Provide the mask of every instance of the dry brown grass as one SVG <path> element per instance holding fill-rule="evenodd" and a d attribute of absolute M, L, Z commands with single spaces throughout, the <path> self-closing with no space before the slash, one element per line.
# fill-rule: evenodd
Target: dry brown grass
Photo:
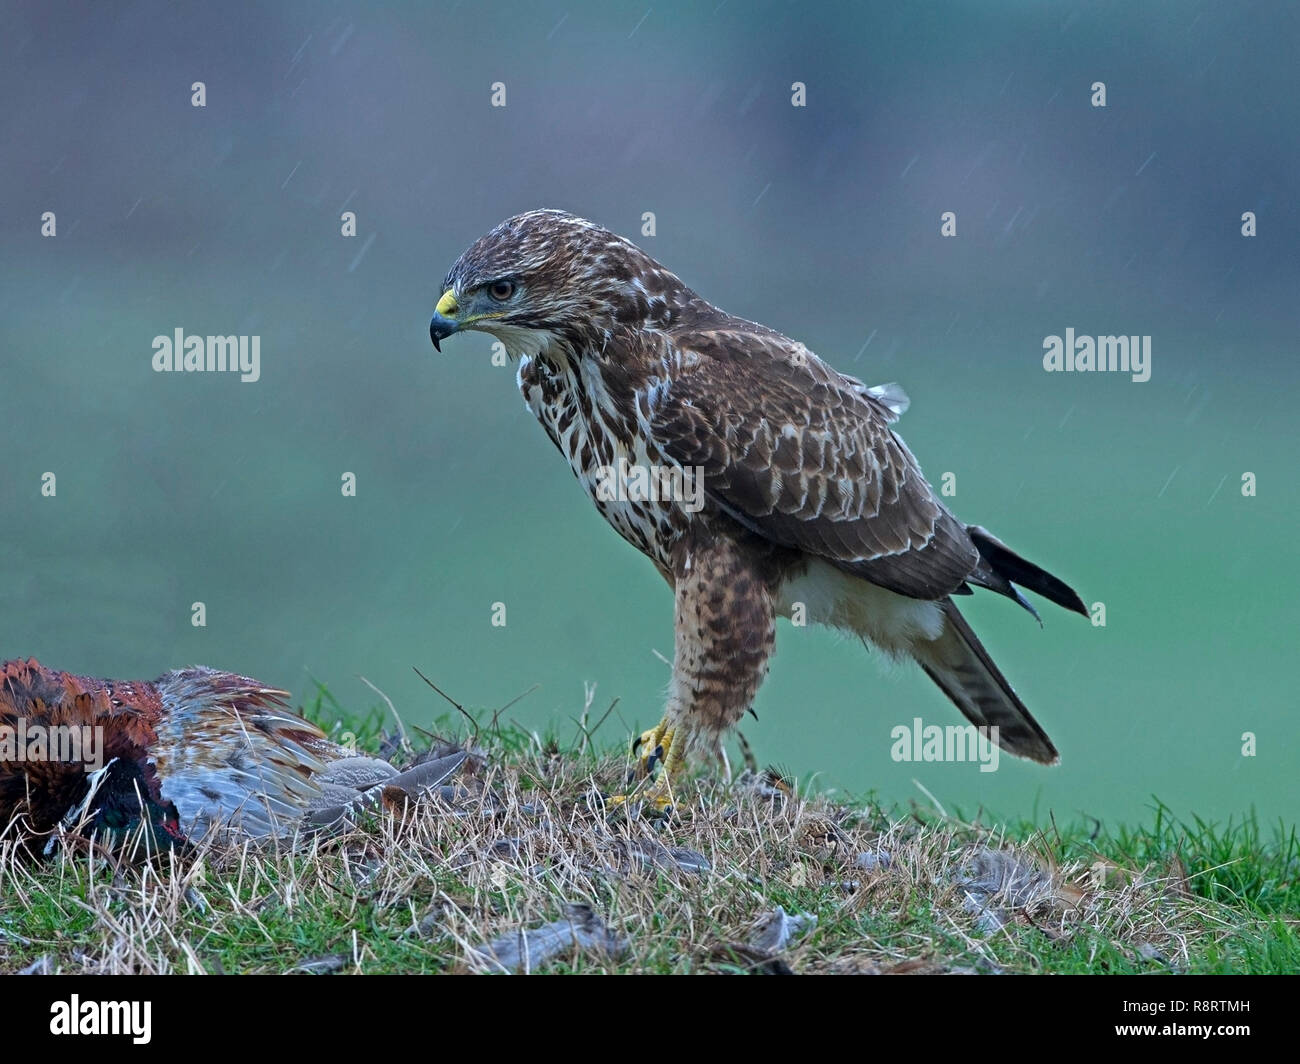
<path fill-rule="evenodd" d="M 204 843 L 195 854 L 116 862 L 73 839 L 48 861 L 33 861 L 8 842 L 0 844 L 0 971 L 34 970 L 87 973 L 477 971 L 511 968 L 595 972 L 791 971 L 885 973 L 1196 968 L 1200 954 L 1242 929 L 1240 912 L 1191 894 L 1181 866 L 1132 867 L 1104 856 L 1059 863 L 1060 840 L 1044 833 L 1013 841 L 998 829 L 917 812 L 893 821 L 878 809 L 790 795 L 749 773 L 734 785 L 698 781 L 669 820 L 655 822 L 606 810 L 600 793 L 620 789 L 627 762 L 566 755 L 534 745 L 528 751 L 499 749 L 472 757 L 457 784 L 412 806 L 386 809 L 344 834 L 270 846 Z"/>

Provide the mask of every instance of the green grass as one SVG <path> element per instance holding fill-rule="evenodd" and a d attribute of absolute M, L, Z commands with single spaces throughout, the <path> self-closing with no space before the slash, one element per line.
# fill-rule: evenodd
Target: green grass
<path fill-rule="evenodd" d="M 584 904 L 625 947 L 617 956 L 592 948 L 564 948 L 540 966 L 550 972 L 680 972 L 788 969 L 803 972 L 1283 972 L 1300 970 L 1298 846 L 1295 830 L 1263 830 L 1252 817 L 1223 824 L 1179 821 L 1157 802 L 1149 824 L 1131 828 L 1084 822 L 1041 827 L 825 797 L 786 794 L 763 774 L 747 773 L 730 786 L 704 776 L 692 783 L 671 820 L 657 822 L 608 812 L 597 794 L 621 790 L 629 763 L 622 754 L 593 753 L 584 712 L 577 742 L 562 742 L 483 715 L 456 797 L 374 814 L 346 833 L 272 845 L 206 841 L 193 853 L 133 862 L 107 857 L 82 840 L 68 839 L 47 860 L 34 859 L 12 840 L 0 841 L 0 972 L 32 967 L 61 972 L 441 972 L 492 969 L 492 960 L 474 949 L 493 939 L 562 919 L 567 904 Z M 750 946 L 753 926 L 776 907 L 817 917 L 815 925 L 774 953 Z M 376 710 L 346 727 L 364 748 L 407 757 L 410 749 L 382 732 L 387 716 Z M 306 711 L 324 721 L 344 718 L 324 689 Z M 705 858 L 707 871 L 691 869 L 672 846 Z M 862 854 L 878 855 L 874 868 L 858 863 Z"/>

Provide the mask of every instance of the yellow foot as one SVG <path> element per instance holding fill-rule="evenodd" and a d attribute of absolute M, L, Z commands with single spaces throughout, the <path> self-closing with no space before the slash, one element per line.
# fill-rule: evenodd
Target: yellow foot
<path fill-rule="evenodd" d="M 674 730 L 665 718 L 655 728 L 642 733 L 633 743 L 632 750 L 634 756 L 639 755 L 638 763 L 641 776 L 646 777 L 651 775 L 656 764 L 661 762 L 667 765 L 672 751 Z"/>
<path fill-rule="evenodd" d="M 628 806 L 637 802 L 642 803 L 642 810 L 653 816 L 666 814 L 674 805 L 672 785 L 684 762 L 682 743 L 674 743 L 675 730 L 666 719 L 655 728 L 641 734 L 633 743 L 632 751 L 637 757 L 637 774 L 643 781 L 652 775 L 656 767 L 662 765 L 660 775 L 647 791 L 613 796 L 607 800 L 611 807 Z"/>
<path fill-rule="evenodd" d="M 654 819 L 665 817 L 673 809 L 673 802 L 670 795 L 656 792 L 654 788 L 643 795 L 631 794 L 611 795 L 607 800 L 608 807 L 616 809 L 624 809 L 630 818 L 642 813 Z"/>

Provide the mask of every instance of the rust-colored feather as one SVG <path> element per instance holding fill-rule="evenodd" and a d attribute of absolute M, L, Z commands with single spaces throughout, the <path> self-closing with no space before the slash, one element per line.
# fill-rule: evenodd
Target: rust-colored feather
<path fill-rule="evenodd" d="M 56 728 L 86 730 L 97 741 L 85 744 L 82 760 L 30 757 L 0 758 L 0 833 L 12 822 L 35 833 L 49 832 L 74 811 L 90 813 L 90 827 L 118 832 L 142 823 L 167 840 L 195 839 L 215 829 L 253 838 L 292 831 L 310 811 L 345 809 L 398 774 L 387 762 L 353 753 L 329 741 L 319 728 L 288 710 L 285 691 L 233 673 L 198 667 L 169 672 L 152 682 L 97 679 L 49 669 L 30 659 L 0 665 L 0 728 L 30 736 Z M 92 796 L 90 770 L 103 768 Z"/>

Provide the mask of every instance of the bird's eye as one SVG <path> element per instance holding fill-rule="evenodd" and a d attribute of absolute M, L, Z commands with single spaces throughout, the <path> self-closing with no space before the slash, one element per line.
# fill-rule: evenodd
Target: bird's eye
<path fill-rule="evenodd" d="M 510 299 L 515 292 L 516 286 L 513 281 L 505 280 L 499 280 L 492 283 L 488 289 L 489 296 L 495 301 L 500 302 L 504 302 Z"/>

